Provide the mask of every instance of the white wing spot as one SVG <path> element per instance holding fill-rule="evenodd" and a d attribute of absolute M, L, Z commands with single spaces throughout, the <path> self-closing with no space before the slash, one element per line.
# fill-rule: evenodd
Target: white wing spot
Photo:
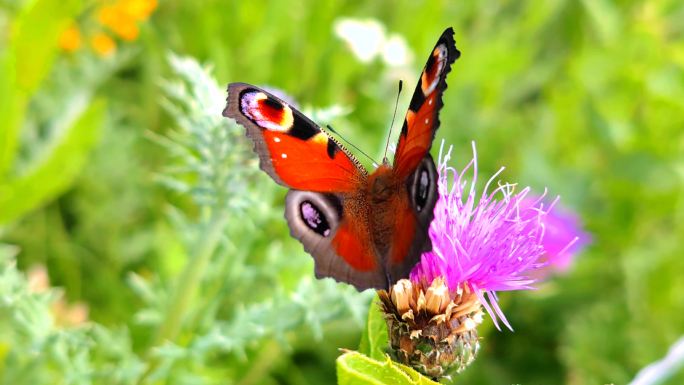
<path fill-rule="evenodd" d="M 429 119 L 427 117 L 425 120 L 425 124 L 428 124 L 429 123 Z"/>
<path fill-rule="evenodd" d="M 281 140 L 279 137 L 274 137 L 274 142 L 279 143 Z"/>
<path fill-rule="evenodd" d="M 433 102 L 432 99 L 429 99 L 428 101 L 428 105 L 432 105 Z"/>
<path fill-rule="evenodd" d="M 283 153 L 282 152 L 281 156 L 283 159 L 287 158 L 287 154 Z"/>

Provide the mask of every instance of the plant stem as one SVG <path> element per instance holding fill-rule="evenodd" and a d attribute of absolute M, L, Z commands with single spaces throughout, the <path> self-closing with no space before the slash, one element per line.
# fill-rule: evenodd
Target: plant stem
<path fill-rule="evenodd" d="M 205 229 L 193 247 L 183 271 L 177 280 L 173 294 L 163 322 L 158 331 L 152 347 L 159 346 L 168 340 L 174 341 L 179 333 L 190 303 L 197 291 L 207 267 L 224 231 L 227 216 L 222 211 L 214 213 L 209 221 L 205 223 Z M 156 369 L 159 364 L 158 360 L 152 358 L 146 373 L 140 378 L 139 383 L 144 383 L 150 374 Z"/>
<path fill-rule="evenodd" d="M 202 235 L 194 246 L 191 255 L 187 262 L 183 272 L 176 283 L 176 287 L 163 324 L 161 326 L 155 340 L 155 345 L 159 345 L 166 340 L 174 340 L 179 333 L 182 321 L 186 314 L 189 303 L 194 297 L 209 262 L 217 246 L 223 232 L 227 215 L 215 214 L 207 224 L 206 228 Z"/>
<path fill-rule="evenodd" d="M 279 346 L 273 340 L 265 344 L 251 366 L 251 367 L 237 385 L 250 385 L 262 383 L 264 378 L 269 372 L 271 368 L 275 365 L 282 356 L 282 352 Z"/>

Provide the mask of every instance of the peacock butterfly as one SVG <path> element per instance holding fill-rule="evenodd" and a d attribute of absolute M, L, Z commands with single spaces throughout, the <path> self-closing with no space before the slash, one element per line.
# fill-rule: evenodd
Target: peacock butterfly
<path fill-rule="evenodd" d="M 447 28 L 436 43 L 421 74 L 403 123 L 393 163 L 385 159 L 370 175 L 354 156 L 319 126 L 281 99 L 262 89 L 245 83 L 229 83 L 227 102 L 223 115 L 246 127 L 246 135 L 253 140 L 255 152 L 259 155 L 261 168 L 278 183 L 289 188 L 286 198 L 285 216 L 292 234 L 314 258 L 316 278 L 329 277 L 351 284 L 359 290 L 370 288 L 386 289 L 398 280 L 407 277 L 423 252 L 432 250 L 428 231 L 437 197 L 437 174 L 434 162 L 429 152 L 439 123 L 438 116 L 450 66 L 460 55 L 453 39 L 453 28 Z"/>

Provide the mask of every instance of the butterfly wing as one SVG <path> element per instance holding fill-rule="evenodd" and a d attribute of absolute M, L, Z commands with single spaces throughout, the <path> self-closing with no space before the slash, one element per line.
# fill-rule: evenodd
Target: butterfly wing
<path fill-rule="evenodd" d="M 315 261 L 315 273 L 317 278 L 332 277 L 338 281 L 346 282 L 354 286 L 360 291 L 370 288 L 387 288 L 387 280 L 370 243 L 369 231 L 363 211 L 354 212 L 345 207 L 343 195 L 317 193 L 308 191 L 290 190 L 287 195 L 285 216 L 291 229 L 291 235 L 301 241 L 305 250 L 313 256 Z"/>
<path fill-rule="evenodd" d="M 246 128 L 247 136 L 254 141 L 254 149 L 260 159 L 260 167 L 278 183 L 292 189 L 287 194 L 285 215 L 293 237 L 297 238 L 314 258 L 316 277 L 332 277 L 337 280 L 349 283 L 361 290 L 371 287 L 386 286 L 386 279 L 370 246 L 368 229 L 364 226 L 368 222 L 363 211 L 344 210 L 346 197 L 354 194 L 365 181 L 367 173 L 357 160 L 317 125 L 286 102 L 266 91 L 254 86 L 242 83 L 231 83 L 228 88 L 227 106 L 222 115 L 233 119 Z"/>
<path fill-rule="evenodd" d="M 261 169 L 270 175 L 277 183 L 294 189 L 321 192 L 350 192 L 357 188 L 358 182 L 366 176 L 367 172 L 354 157 L 345 150 L 339 143 L 329 136 L 317 125 L 301 113 L 279 98 L 264 90 L 254 86 L 242 83 L 231 83 L 228 88 L 227 106 L 223 112 L 224 116 L 234 119 L 246 129 L 247 136 L 253 140 L 255 145 L 254 150 L 259 156 Z"/>
<path fill-rule="evenodd" d="M 453 28 L 447 28 L 438 40 L 427 61 L 413 95 L 403 124 L 394 159 L 393 168 L 399 177 L 407 177 L 414 173 L 418 165 L 430 150 L 435 134 L 440 122 L 438 117 L 439 111 L 443 105 L 442 95 L 447 86 L 446 77 L 451 68 L 451 64 L 460 56 L 460 51 L 456 48 L 453 36 Z"/>
<path fill-rule="evenodd" d="M 460 55 L 453 38 L 453 28 L 447 28 L 439 38 L 427 61 L 413 95 L 402 128 L 393 165 L 393 171 L 399 180 L 404 180 L 407 192 L 407 200 L 398 200 L 393 210 L 396 214 L 393 233 L 393 240 L 385 268 L 393 281 L 408 276 L 411 270 L 419 260 L 422 253 L 433 249 L 427 232 L 434 215 L 433 211 L 438 197 L 437 190 L 437 172 L 429 151 L 439 124 L 438 114 L 443 105 L 442 95 L 447 86 L 446 77 L 453 63 Z"/>
<path fill-rule="evenodd" d="M 430 224 L 434 216 L 434 207 L 438 199 L 437 186 L 438 174 L 431 156 L 428 152 L 421 161 L 414 172 L 405 182 L 407 194 L 400 200 L 395 201 L 395 206 L 392 210 L 395 214 L 395 220 L 393 224 L 393 239 L 385 266 L 387 272 L 392 281 L 408 277 L 410 272 L 420 259 L 422 253 L 432 250 L 432 246 L 428 232 Z"/>

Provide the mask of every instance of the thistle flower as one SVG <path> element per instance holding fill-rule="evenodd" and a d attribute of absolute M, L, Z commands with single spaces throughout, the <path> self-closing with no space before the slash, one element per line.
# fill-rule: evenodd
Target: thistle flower
<path fill-rule="evenodd" d="M 474 358 L 479 348 L 476 326 L 482 322 L 482 307 L 489 313 L 498 329 L 499 320 L 512 330 L 498 304 L 496 292 L 531 289 L 535 279 L 533 273 L 544 266 L 543 257 L 547 253 L 545 246 L 559 254 L 568 251 L 569 240 L 563 247 L 554 248 L 566 238 L 560 236 L 547 245 L 544 241 L 546 219 L 558 199 L 546 205 L 544 196 L 532 197 L 529 187 L 516 192 L 515 185 L 499 183 L 490 193 L 490 186 L 504 169 L 502 168 L 488 180 L 481 195 L 475 192 L 478 174 L 476 149 L 473 142 L 473 158 L 460 173 L 449 165 L 452 148 L 445 152 L 440 148 L 438 190 L 439 198 L 434 210 L 435 215 L 429 230 L 433 250 L 423 254 L 420 261 L 410 274 L 410 280 L 401 280 L 387 291 L 379 293 L 389 330 L 391 349 L 396 359 L 434 378 L 439 378 L 455 371 L 462 371 Z M 473 176 L 469 182 L 466 178 L 471 171 Z"/>
<path fill-rule="evenodd" d="M 391 353 L 396 361 L 409 365 L 420 372 L 433 378 L 440 378 L 451 372 L 460 372 L 473 361 L 479 349 L 479 342 L 476 328 L 482 321 L 483 314 L 478 296 L 466 285 L 459 286 L 451 292 L 442 277 L 436 277 L 426 289 L 421 283 L 415 284 L 409 280 L 403 279 L 396 283 L 389 291 L 378 291 L 388 328 L 389 341 L 392 348 Z"/>
<path fill-rule="evenodd" d="M 566 272 L 571 266 L 576 255 L 582 251 L 591 241 L 591 236 L 582 229 L 582 225 L 579 217 L 573 212 L 559 204 L 555 204 L 547 213 L 544 218 L 543 223 L 545 228 L 544 237 L 542 242 L 544 249 L 544 254 L 542 259 L 548 263 L 538 276 L 542 278 L 551 273 L 555 272 L 560 273 Z M 524 205 L 534 206 L 534 202 L 538 201 L 540 197 L 530 197 L 525 200 Z"/>
<path fill-rule="evenodd" d="M 411 273 L 411 281 L 428 283 L 438 277 L 444 277 L 448 288 L 456 288 L 464 284 L 473 290 L 498 327 L 498 319 L 511 328 L 498 305 L 496 292 L 501 291 L 532 289 L 533 279 L 529 273 L 544 266 L 540 259 L 544 253 L 544 219 L 556 201 L 545 207 L 544 196 L 528 199 L 529 186 L 515 194 L 515 185 L 501 183 L 492 192 L 488 192 L 490 186 L 503 170 L 503 167 L 489 179 L 479 199 L 475 190 L 477 179 L 476 149 L 473 143 L 473 159 L 460 173 L 448 165 L 451 155 L 451 147 L 444 156 L 440 155 L 438 189 L 440 196 L 435 208 L 435 216 L 430 228 L 430 235 L 433 245 L 433 251 L 423 254 L 420 262 Z M 463 177 L 472 169 L 473 176 L 470 184 Z M 449 178 L 453 174 L 453 181 L 449 187 Z"/>

